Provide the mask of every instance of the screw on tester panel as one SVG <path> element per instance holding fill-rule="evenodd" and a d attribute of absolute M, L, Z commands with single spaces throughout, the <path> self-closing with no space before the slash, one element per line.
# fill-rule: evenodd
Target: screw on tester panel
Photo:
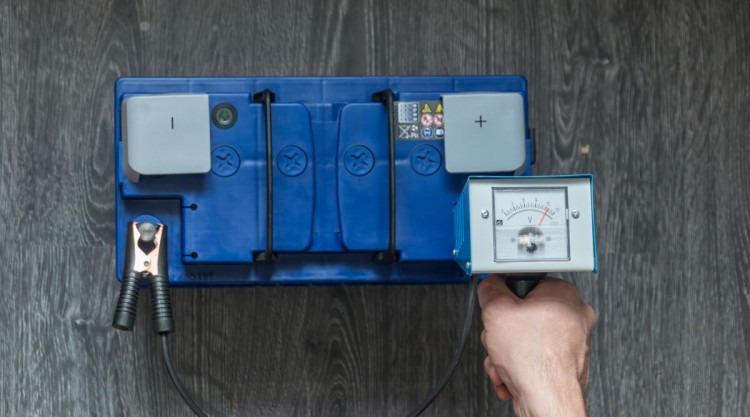
<path fill-rule="evenodd" d="M 442 390 L 459 361 L 469 330 L 478 274 L 511 273 L 508 285 L 523 297 L 546 272 L 597 270 L 594 233 L 593 178 L 587 175 L 531 177 L 536 144 L 528 122 L 527 86 L 523 76 L 481 76 L 477 77 L 391 77 L 119 79 L 115 86 L 115 139 L 118 277 L 122 283 L 113 325 L 120 330 L 132 330 L 141 285 L 150 287 L 155 332 L 160 336 L 165 363 L 175 386 L 197 416 L 206 415 L 190 396 L 172 368 L 167 335 L 174 331 L 169 286 L 403 283 L 470 283 L 465 322 L 452 362 L 432 391 L 407 415 L 418 416 Z"/>

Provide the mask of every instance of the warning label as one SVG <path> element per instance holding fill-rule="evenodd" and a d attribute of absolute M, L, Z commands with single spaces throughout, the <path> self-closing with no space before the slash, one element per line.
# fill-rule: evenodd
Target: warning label
<path fill-rule="evenodd" d="M 393 111 L 396 115 L 398 134 L 398 140 L 428 140 L 443 139 L 443 107 L 441 102 L 437 101 L 402 101 L 394 103 Z"/>
<path fill-rule="evenodd" d="M 396 102 L 397 110 L 398 124 L 408 124 L 417 123 L 419 119 L 419 103 L 415 102 Z"/>

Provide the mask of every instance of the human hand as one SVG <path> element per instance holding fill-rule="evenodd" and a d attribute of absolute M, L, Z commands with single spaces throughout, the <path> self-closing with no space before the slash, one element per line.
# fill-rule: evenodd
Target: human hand
<path fill-rule="evenodd" d="M 591 343 L 591 335 L 595 322 L 595 313 L 592 307 L 581 300 L 579 290 L 573 285 L 560 279 L 546 278 L 524 299 L 518 298 L 507 286 L 502 276 L 492 275 L 479 284 L 478 293 L 484 327 L 482 342 L 488 353 L 484 366 L 495 387 L 498 397 L 502 400 L 512 399 L 516 415 L 520 417 L 586 416 L 583 396 L 588 386 L 588 359 Z"/>

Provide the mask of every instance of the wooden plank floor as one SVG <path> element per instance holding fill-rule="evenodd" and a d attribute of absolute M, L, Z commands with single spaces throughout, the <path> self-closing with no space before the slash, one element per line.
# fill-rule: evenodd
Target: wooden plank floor
<path fill-rule="evenodd" d="M 530 118 L 539 135 L 539 173 L 595 173 L 601 273 L 569 275 L 599 312 L 588 404 L 591 416 L 750 416 L 750 95 L 750 4 L 746 1 L 547 0 L 539 1 L 259 1 L 255 2 L 80 0 L 57 2 L 0 0 L 0 297 L 0 416 L 185 416 L 190 415 L 164 373 L 144 302 L 135 333 L 122 334 L 109 328 L 117 287 L 114 277 L 113 81 L 120 76 L 524 74 L 530 83 Z M 404 414 L 427 391 L 449 360 L 460 324 L 465 288 L 458 286 L 181 290 L 173 294 L 179 330 L 174 337 L 174 359 L 185 381 L 213 416 L 376 416 Z M 426 414 L 432 416 L 511 416 L 511 406 L 495 398 L 483 373 L 478 315 L 466 355 L 446 390 Z"/>

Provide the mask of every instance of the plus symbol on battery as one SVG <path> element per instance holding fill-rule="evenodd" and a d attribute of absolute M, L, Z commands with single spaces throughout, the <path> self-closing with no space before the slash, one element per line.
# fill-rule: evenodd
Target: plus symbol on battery
<path fill-rule="evenodd" d="M 479 119 L 475 121 L 475 123 L 479 123 L 480 128 L 482 128 L 483 127 L 483 123 L 486 123 L 487 121 L 488 120 L 483 120 L 481 115 L 480 115 Z"/>

